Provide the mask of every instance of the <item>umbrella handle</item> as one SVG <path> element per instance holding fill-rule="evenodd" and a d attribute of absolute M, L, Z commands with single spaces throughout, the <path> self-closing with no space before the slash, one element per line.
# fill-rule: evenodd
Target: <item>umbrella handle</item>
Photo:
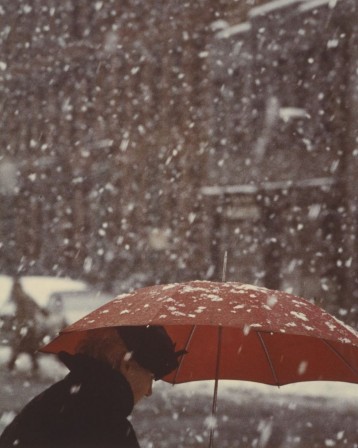
<path fill-rule="evenodd" d="M 217 409 L 217 405 L 218 383 L 220 370 L 221 348 L 222 330 L 223 330 L 222 326 L 218 326 L 218 341 L 217 350 L 216 369 L 215 374 L 214 391 L 212 407 L 212 422 L 210 430 L 210 433 L 209 448 L 211 448 L 214 446 L 213 443 L 215 427 L 214 423 Z"/>

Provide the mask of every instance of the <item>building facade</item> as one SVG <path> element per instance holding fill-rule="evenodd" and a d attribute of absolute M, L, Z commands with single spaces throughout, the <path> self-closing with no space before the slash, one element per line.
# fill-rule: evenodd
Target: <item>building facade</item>
<path fill-rule="evenodd" d="M 212 72 L 215 92 L 212 110 L 212 122 L 214 146 L 208 183 L 202 190 L 210 209 L 217 211 L 212 216 L 213 251 L 219 276 L 220 272 L 219 261 L 227 249 L 229 256 L 229 279 L 242 278 L 249 282 L 258 282 L 272 288 L 288 288 L 297 294 L 323 301 L 329 308 L 344 315 L 357 299 L 357 156 L 358 127 L 356 118 L 358 81 L 357 72 L 357 2 L 293 1 L 271 3 L 251 9 L 248 21 L 219 31 L 212 43 Z"/>

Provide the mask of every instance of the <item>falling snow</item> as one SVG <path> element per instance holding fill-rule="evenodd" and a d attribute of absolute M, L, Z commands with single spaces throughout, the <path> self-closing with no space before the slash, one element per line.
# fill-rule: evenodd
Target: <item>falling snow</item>
<path fill-rule="evenodd" d="M 356 0 L 278 0 L 218 2 L 156 2 L 74 1 L 60 2 L 13 0 L 0 4 L 0 92 L 2 108 L 0 170 L 0 284 L 5 285 L 18 273 L 37 303 L 48 312 L 46 343 L 67 323 L 71 324 L 100 305 L 100 311 L 85 318 L 84 322 L 92 329 L 114 318 L 110 307 L 104 304 L 112 297 L 116 313 L 126 325 L 145 316 L 148 322 L 208 326 L 228 320 L 230 329 L 236 328 L 244 339 L 265 345 L 269 356 L 271 339 L 317 334 L 325 342 L 357 347 L 358 335 L 357 231 L 358 115 L 358 40 Z M 309 418 L 297 419 L 302 426 L 298 432 L 286 425 L 281 439 L 271 407 L 266 414 L 246 419 L 253 432 L 238 435 L 226 443 L 221 424 L 237 425 L 244 413 L 230 414 L 225 407 L 215 418 L 202 416 L 200 431 L 187 423 L 171 446 L 206 445 L 210 429 L 216 429 L 221 448 L 237 446 L 265 447 L 274 446 L 301 447 L 316 427 Z M 8 287 L 0 288 L 0 361 L 5 365 L 9 339 L 5 324 L 13 312 L 8 302 Z M 356 446 L 357 435 L 332 424 L 332 431 L 311 446 Z M 23 393 L 45 381 L 42 374 L 32 383 L 20 375 L 1 377 L 4 391 L 18 400 L 17 386 L 20 381 Z M 0 407 L 0 428 L 14 417 L 15 403 Z M 300 377 L 310 375 L 310 359 L 299 359 L 293 368 Z M 172 413 L 176 428 L 181 426 L 187 408 L 183 403 Z M 152 408 L 150 422 L 168 410 L 167 404 Z M 158 291 L 145 292 L 138 298 L 133 291 L 149 285 L 158 285 Z M 28 323 L 17 328 L 23 339 L 31 332 Z M 177 287 L 191 279 L 219 282 L 209 287 L 201 281 Z M 156 447 L 148 431 L 143 446 Z M 33 288 L 30 284 L 34 277 L 41 287 Z M 59 281 L 72 281 L 70 290 Z M 247 350 L 242 344 L 238 350 L 243 357 Z M 159 443 L 168 440 L 159 430 Z M 63 310 L 52 311 L 63 300 Z M 288 421 L 291 408 L 282 419 Z"/>

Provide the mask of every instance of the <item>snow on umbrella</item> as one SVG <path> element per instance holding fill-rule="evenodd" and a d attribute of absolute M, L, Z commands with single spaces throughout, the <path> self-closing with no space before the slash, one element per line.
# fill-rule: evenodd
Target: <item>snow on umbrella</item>
<path fill-rule="evenodd" d="M 287 293 L 236 282 L 219 283 L 206 281 L 193 281 L 184 283 L 150 286 L 120 296 L 63 330 L 59 336 L 42 349 L 43 352 L 56 353 L 63 351 L 75 353 L 77 344 L 90 330 L 107 327 L 138 325 L 163 325 L 178 348 L 185 348 L 188 353 L 182 357 L 178 369 L 163 379 L 173 384 L 201 380 L 215 379 L 213 414 L 216 408 L 217 384 L 219 379 L 232 379 L 258 382 L 278 386 L 295 382 L 320 380 L 358 383 L 358 333 L 322 309 L 306 300 Z"/>

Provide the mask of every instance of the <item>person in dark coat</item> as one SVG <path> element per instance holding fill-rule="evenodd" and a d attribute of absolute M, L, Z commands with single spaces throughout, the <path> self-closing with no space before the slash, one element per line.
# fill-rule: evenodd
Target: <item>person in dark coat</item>
<path fill-rule="evenodd" d="M 132 426 L 127 418 L 135 405 L 142 397 L 151 395 L 153 380 L 161 378 L 178 367 L 178 357 L 184 352 L 175 352 L 174 345 L 164 329 L 158 326 L 140 327 L 123 327 L 89 331 L 87 339 L 78 346 L 77 353 L 73 355 L 63 352 L 58 355 L 60 359 L 71 371 L 64 379 L 56 383 L 29 402 L 0 436 L 0 447 L 67 448 L 88 448 L 92 447 L 109 448 L 140 448 Z"/>
<path fill-rule="evenodd" d="M 14 277 L 10 298 L 15 306 L 14 316 L 12 320 L 12 334 L 10 346 L 11 348 L 11 354 L 7 366 L 11 372 L 15 367 L 17 358 L 21 353 L 25 353 L 30 356 L 32 363 L 32 368 L 35 373 L 38 369 L 37 352 L 44 334 L 42 323 L 47 314 L 35 301 L 33 298 L 26 294 L 22 287 L 21 282 L 19 277 Z"/>

